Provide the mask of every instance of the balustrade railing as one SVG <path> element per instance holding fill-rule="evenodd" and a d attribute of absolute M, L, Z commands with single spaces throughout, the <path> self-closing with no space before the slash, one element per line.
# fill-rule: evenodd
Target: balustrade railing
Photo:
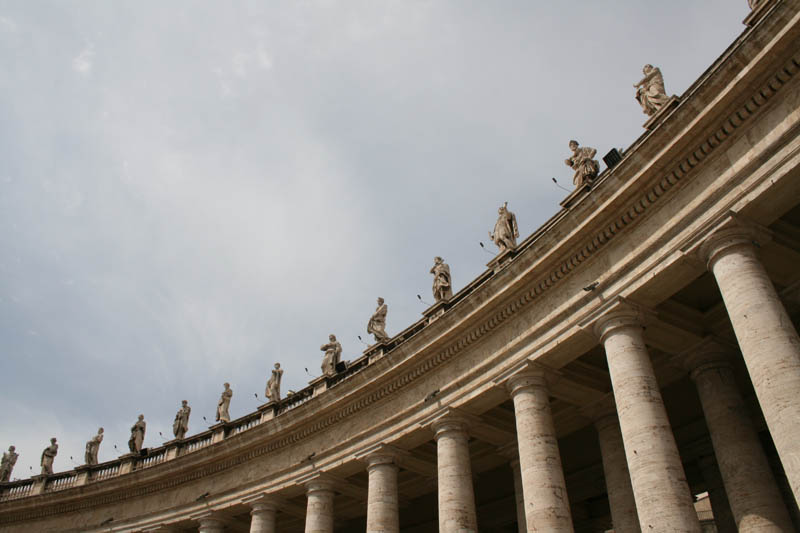
<path fill-rule="evenodd" d="M 95 471 L 92 477 L 92 481 L 99 481 L 113 477 L 118 476 L 120 469 L 120 463 L 116 462 L 102 467 Z"/>
<path fill-rule="evenodd" d="M 7 501 L 25 497 L 31 494 L 35 482 L 31 479 L 26 480 L 18 481 L 8 485 L 0 491 L 0 501 Z"/>
<path fill-rule="evenodd" d="M 255 412 L 242 419 L 237 421 L 231 433 L 233 435 L 238 434 L 242 432 L 252 428 L 260 424 L 261 416 L 259 412 Z"/>
<path fill-rule="evenodd" d="M 166 457 L 166 449 L 164 449 L 159 451 L 137 459 L 135 465 L 136 470 L 147 468 L 161 463 L 165 461 Z"/>
<path fill-rule="evenodd" d="M 74 486 L 78 475 L 74 472 L 68 472 L 68 473 L 52 476 L 47 479 L 45 487 L 45 492 L 52 492 L 66 489 Z"/>
<path fill-rule="evenodd" d="M 187 442 L 184 447 L 184 454 L 192 452 L 206 447 L 212 443 L 212 434 L 208 434 L 200 438 L 196 438 L 193 440 Z"/>

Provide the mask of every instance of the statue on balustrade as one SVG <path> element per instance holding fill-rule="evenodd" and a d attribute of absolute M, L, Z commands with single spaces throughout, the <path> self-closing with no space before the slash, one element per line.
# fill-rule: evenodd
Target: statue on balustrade
<path fill-rule="evenodd" d="M 571 167 L 574 171 L 573 181 L 576 187 L 581 187 L 592 183 L 599 173 L 599 164 L 597 160 L 593 159 L 596 154 L 596 149 L 588 147 L 580 147 L 578 142 L 574 140 L 569 140 L 569 147 L 573 153 L 572 157 L 565 160 L 565 164 Z"/>
<path fill-rule="evenodd" d="M 280 367 L 280 363 L 275 363 L 270 377 L 266 386 L 265 396 L 271 401 L 276 402 L 280 400 L 280 388 L 283 371 Z"/>
<path fill-rule="evenodd" d="M 498 217 L 493 232 L 489 233 L 490 238 L 496 245 L 499 249 L 499 253 L 503 253 L 507 250 L 516 248 L 517 244 L 516 240 L 519 236 L 519 232 L 515 214 L 507 209 L 507 201 L 498 210 Z"/>
<path fill-rule="evenodd" d="M 142 449 L 145 436 L 146 427 L 146 423 L 144 420 L 144 415 L 140 414 L 137 421 L 131 428 L 131 435 L 128 442 L 130 452 L 135 453 L 139 453 Z"/>
<path fill-rule="evenodd" d="M 389 338 L 385 330 L 386 324 L 386 317 L 389 309 L 380 296 L 377 300 L 377 308 L 369 320 L 367 327 L 367 333 L 372 334 L 377 342 L 386 342 Z"/>
<path fill-rule="evenodd" d="M 320 350 L 325 352 L 322 362 L 321 367 L 323 374 L 328 376 L 336 374 L 336 365 L 340 362 L 342 350 L 342 346 L 337 340 L 335 335 L 331 334 L 329 337 L 329 342 L 321 346 Z"/>
<path fill-rule="evenodd" d="M 10 481 L 12 472 L 15 464 L 18 458 L 18 455 L 15 451 L 15 446 L 9 446 L 8 452 L 4 453 L 0 462 L 0 483 L 6 482 Z"/>
<path fill-rule="evenodd" d="M 748 4 L 751 9 L 755 9 L 760 4 L 764 1 L 762 0 L 748 0 Z"/>
<path fill-rule="evenodd" d="M 104 428 L 100 427 L 96 435 L 91 438 L 86 444 L 85 449 L 85 464 L 90 465 L 94 465 L 98 464 L 98 459 L 99 447 L 104 437 Z"/>
<path fill-rule="evenodd" d="M 637 89 L 636 98 L 640 104 L 644 113 L 651 116 L 658 112 L 669 100 L 669 96 L 666 94 L 663 77 L 659 68 L 648 64 L 643 67 L 643 72 L 644 76 L 641 81 L 633 86 Z"/>
<path fill-rule="evenodd" d="M 233 393 L 229 383 L 225 382 L 224 385 L 224 389 L 218 402 L 216 414 L 216 420 L 220 422 L 230 422 L 229 408 Z"/>
<path fill-rule="evenodd" d="M 41 465 L 41 475 L 53 475 L 53 463 L 58 451 L 58 446 L 56 437 L 50 439 L 51 444 L 43 450 L 40 463 Z"/>
<path fill-rule="evenodd" d="M 188 431 L 188 426 L 191 409 L 187 400 L 182 400 L 182 406 L 177 412 L 173 424 L 173 433 L 176 439 L 184 439 L 186 434 Z"/>
<path fill-rule="evenodd" d="M 434 299 L 436 302 L 449 300 L 453 296 L 451 277 L 449 266 L 445 263 L 441 257 L 438 256 L 434 258 L 434 264 L 429 273 L 434 274 L 433 288 L 432 288 Z"/>

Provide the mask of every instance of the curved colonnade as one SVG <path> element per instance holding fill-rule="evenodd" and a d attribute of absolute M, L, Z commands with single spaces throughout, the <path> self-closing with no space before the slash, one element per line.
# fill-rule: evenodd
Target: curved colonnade
<path fill-rule="evenodd" d="M 429 308 L 422 319 L 386 343 L 373 346 L 343 374 L 316 379 L 301 393 L 198 435 L 103 464 L 1 486 L 0 527 L 5 531 L 224 531 L 329 533 L 335 531 L 604 531 L 702 531 L 691 495 L 708 490 L 719 531 L 789 531 L 798 526 L 800 479 L 800 343 L 796 326 L 800 311 L 800 9 L 797 2 L 770 1 L 760 7 L 759 16 L 703 76 L 625 152 L 623 159 L 588 188 L 577 190 L 562 203 L 563 209 L 518 247 L 493 259 L 487 271 L 448 301 Z"/>

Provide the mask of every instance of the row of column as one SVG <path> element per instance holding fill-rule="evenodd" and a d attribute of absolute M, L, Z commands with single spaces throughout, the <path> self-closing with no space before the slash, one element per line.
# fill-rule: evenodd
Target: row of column
<path fill-rule="evenodd" d="M 600 445 L 615 533 L 642 532 L 701 532 L 700 524 L 642 333 L 641 312 L 633 306 L 621 303 L 598 319 L 593 325 L 606 353 L 616 409 L 601 411 L 595 422 Z M 757 259 L 752 236 L 745 227 L 732 227 L 718 232 L 702 246 L 710 270 L 715 276 L 763 412 L 795 497 L 800 494 L 800 366 L 800 340 L 765 270 Z M 727 496 L 734 526 L 741 532 L 779 532 L 792 530 L 790 519 L 752 422 L 747 415 L 730 366 L 730 356 L 722 345 L 707 341 L 683 359 L 697 387 L 725 492 L 713 496 Z M 514 407 L 517 433 L 517 452 L 513 461 L 520 531 L 572 532 L 572 521 L 544 371 L 533 367 L 507 381 Z M 450 412 L 432 422 L 437 448 L 439 532 L 444 533 L 478 532 L 468 444 L 468 419 Z M 366 532 L 399 532 L 396 456 L 384 449 L 366 457 L 369 478 Z M 306 533 L 329 533 L 333 532 L 333 483 L 322 478 L 307 483 Z M 266 500 L 253 504 L 251 532 L 274 533 L 276 505 Z M 213 533 L 217 525 L 210 522 L 199 531 Z"/>

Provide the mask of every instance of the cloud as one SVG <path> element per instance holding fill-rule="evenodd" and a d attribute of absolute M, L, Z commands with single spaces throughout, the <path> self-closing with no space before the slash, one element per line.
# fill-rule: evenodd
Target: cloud
<path fill-rule="evenodd" d="M 72 67 L 75 72 L 83 75 L 87 75 L 91 73 L 93 65 L 93 59 L 95 54 L 94 49 L 94 45 L 90 43 L 87 43 L 83 50 L 72 60 Z"/>

